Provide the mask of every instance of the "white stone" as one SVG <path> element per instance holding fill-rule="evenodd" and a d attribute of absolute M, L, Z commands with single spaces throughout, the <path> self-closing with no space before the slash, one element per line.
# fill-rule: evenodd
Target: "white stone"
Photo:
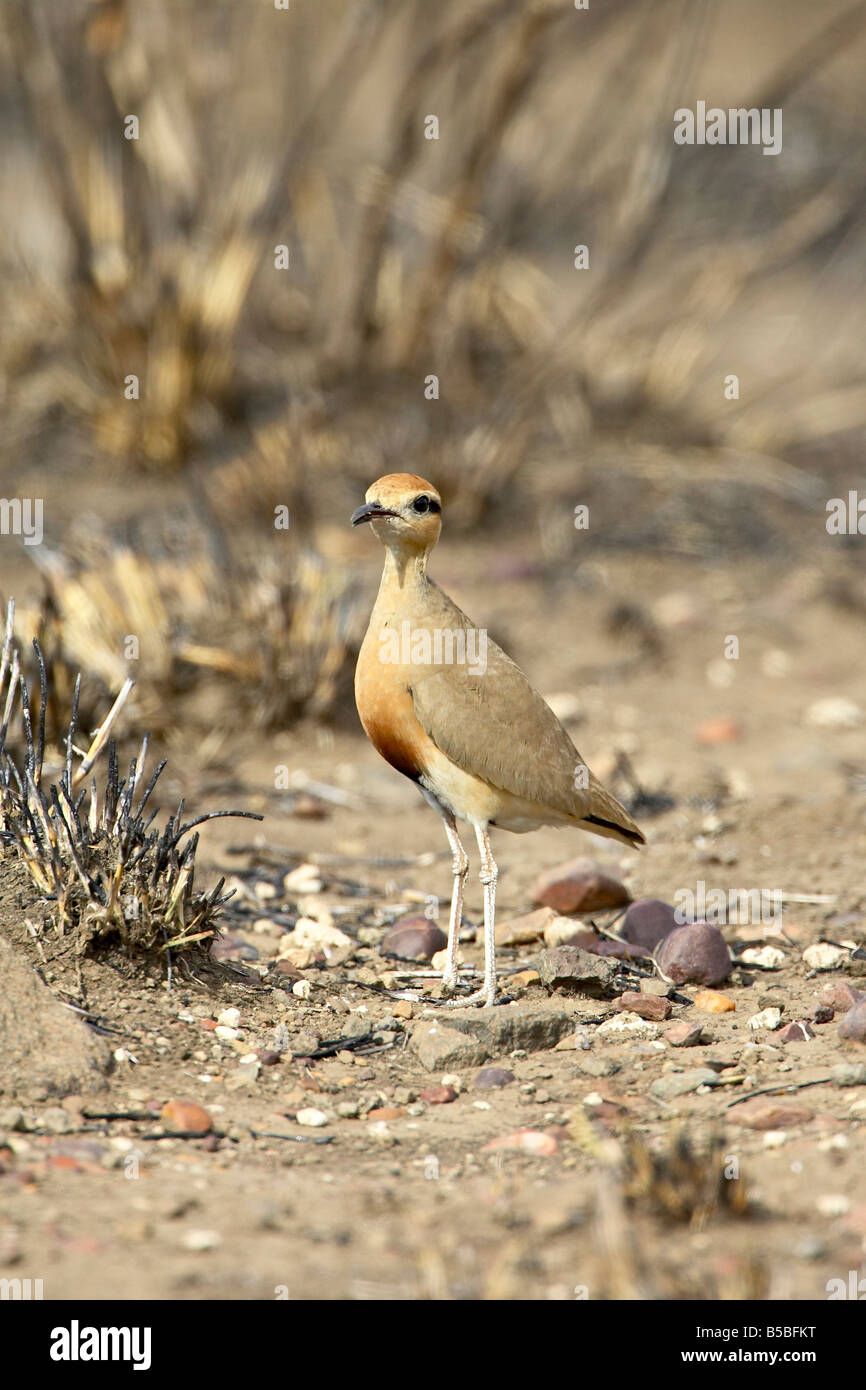
<path fill-rule="evenodd" d="M 820 942 L 807 947 L 803 952 L 802 959 L 811 970 L 826 971 L 837 969 L 848 959 L 848 952 L 841 947 L 828 943 Z"/>
<path fill-rule="evenodd" d="M 806 722 L 812 726 L 840 729 L 849 729 L 857 727 L 862 724 L 864 717 L 862 709 L 854 702 L 844 697 L 832 696 L 814 701 L 806 711 Z"/>
<path fill-rule="evenodd" d="M 624 1011 L 606 1020 L 596 1029 L 596 1035 L 601 1038 L 616 1041 L 632 1040 L 636 1038 L 649 1039 L 657 1038 L 659 1031 L 658 1025 L 650 1021 L 642 1019 L 638 1014 L 630 1011 Z"/>
<path fill-rule="evenodd" d="M 230 1008 L 223 1009 L 217 1017 L 216 1021 L 218 1025 L 222 1025 L 229 1028 L 236 1029 L 240 1027 L 241 1019 L 240 1011 L 236 1008 Z"/>
<path fill-rule="evenodd" d="M 321 1110 L 314 1108 L 306 1108 L 297 1112 L 296 1116 L 296 1120 L 298 1124 L 308 1127 L 321 1127 L 328 1124 L 328 1116 Z"/>
<path fill-rule="evenodd" d="M 751 1031 L 763 1029 L 774 1031 L 781 1027 L 782 1019 L 782 1010 L 777 1007 L 769 1007 L 750 1017 L 748 1024 Z"/>
<path fill-rule="evenodd" d="M 778 948 L 770 945 L 759 948 L 747 948 L 742 953 L 741 958 L 745 963 L 752 964 L 770 970 L 780 969 L 784 965 L 786 958 L 784 952 Z"/>

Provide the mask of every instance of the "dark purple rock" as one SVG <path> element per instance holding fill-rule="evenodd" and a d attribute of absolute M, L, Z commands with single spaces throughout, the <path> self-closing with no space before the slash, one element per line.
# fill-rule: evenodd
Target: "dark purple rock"
<path fill-rule="evenodd" d="M 691 983 L 712 986 L 720 984 L 728 977 L 731 967 L 731 957 L 722 932 L 715 926 L 702 921 L 677 928 L 664 938 L 656 950 L 656 961 L 665 978 L 676 984 Z"/>
<path fill-rule="evenodd" d="M 381 954 L 411 961 L 429 961 L 439 951 L 447 947 L 447 938 L 440 928 L 424 916 L 420 915 L 404 918 L 387 932 L 380 946 Z"/>
<path fill-rule="evenodd" d="M 495 1067 L 487 1067 L 479 1071 L 474 1080 L 473 1089 L 494 1089 L 506 1086 L 516 1079 L 514 1073 L 507 1069 Z"/>
<path fill-rule="evenodd" d="M 682 924 L 676 921 L 674 908 L 661 900 L 647 897 L 634 901 L 627 910 L 620 932 L 625 939 L 652 952 L 660 941 Z"/>

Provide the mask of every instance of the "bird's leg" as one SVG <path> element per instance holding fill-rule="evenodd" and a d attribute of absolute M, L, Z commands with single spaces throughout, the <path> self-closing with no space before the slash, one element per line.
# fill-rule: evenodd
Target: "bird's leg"
<path fill-rule="evenodd" d="M 481 869 L 479 877 L 484 889 L 484 925 L 485 969 L 484 980 L 481 990 L 463 999 L 452 1001 L 453 1006 L 476 1004 L 490 1006 L 494 1004 L 496 991 L 495 942 L 495 894 L 498 870 L 492 854 L 487 826 L 475 825 L 475 831 L 481 857 Z"/>
<path fill-rule="evenodd" d="M 458 979 L 457 958 L 458 935 L 462 918 L 462 911 L 464 887 L 469 864 L 468 857 L 458 835 L 455 818 L 452 814 L 443 812 L 443 821 L 452 852 L 452 865 L 453 883 L 449 921 L 446 963 L 442 982 L 444 987 L 449 990 L 454 988 Z"/>

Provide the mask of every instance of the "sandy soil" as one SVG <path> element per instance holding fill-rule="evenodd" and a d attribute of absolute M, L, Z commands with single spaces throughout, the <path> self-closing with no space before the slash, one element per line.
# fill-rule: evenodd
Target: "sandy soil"
<path fill-rule="evenodd" d="M 771 973 L 737 967 L 724 989 L 736 1011 L 701 1014 L 691 985 L 678 990 L 671 1019 L 700 1019 L 705 1041 L 687 1051 L 592 1039 L 612 1000 L 545 996 L 539 985 L 521 989 L 496 1012 L 572 1011 L 592 1041 L 587 1051 L 564 1047 L 489 1057 L 516 1077 L 502 1089 L 473 1089 L 480 1065 L 451 1065 L 460 1092 L 450 1105 L 418 1102 L 443 1076 L 422 1066 L 410 1036 L 442 1012 L 433 980 L 404 980 L 378 952 L 374 929 L 431 894 L 447 901 L 451 881 L 441 828 L 411 786 L 382 764 L 360 735 L 303 729 L 267 740 L 242 731 L 223 749 L 174 746 L 169 773 L 196 811 L 229 804 L 265 813 L 263 826 L 217 821 L 204 835 L 203 868 L 279 885 L 285 872 L 311 858 L 320 864 L 318 906 L 330 908 L 340 928 L 367 938 L 350 960 L 302 969 L 312 991 L 303 999 L 273 973 L 281 929 L 253 930 L 254 904 L 227 921 L 241 959 L 189 975 L 177 966 L 172 983 L 117 956 L 80 962 L 48 931 L 34 939 L 45 912 L 15 863 L 4 860 L 0 933 L 24 953 L 59 998 L 83 1005 L 121 1058 L 101 1085 L 61 1102 L 21 1079 L 0 1101 L 0 1276 L 43 1278 L 46 1297 L 388 1299 L 637 1297 L 825 1299 L 827 1282 L 862 1268 L 866 1246 L 866 1088 L 831 1083 L 831 1066 L 866 1061 L 866 1047 L 838 1039 L 838 1014 L 805 1043 L 783 1045 L 764 1032 L 750 1048 L 749 1016 L 775 1003 L 786 1020 L 814 1017 L 827 982 L 866 987 L 866 961 L 811 977 L 800 953 L 811 940 L 864 942 L 862 863 L 866 825 L 865 728 L 814 724 L 816 701 L 837 696 L 866 709 L 866 668 L 852 656 L 862 645 L 862 578 L 827 555 L 783 569 L 747 559 L 723 570 L 679 560 L 600 561 L 589 574 L 532 572 L 530 544 L 520 553 L 443 545 L 436 575 L 478 622 L 486 622 L 547 695 L 576 694 L 571 731 L 584 757 L 627 800 L 635 790 L 616 770 L 617 752 L 626 752 L 644 796 L 636 811 L 650 842 L 641 854 L 573 834 L 498 835 L 501 919 L 528 910 L 537 873 L 579 853 L 590 853 L 624 879 L 633 894 L 665 897 L 698 885 L 829 896 L 829 902 L 785 904 L 784 967 Z M 664 1157 L 683 1132 L 699 1154 L 713 1145 L 747 1201 L 707 1200 L 690 1223 L 665 1218 L 662 1174 L 644 1195 L 626 1198 L 611 1162 L 617 1138 Z M 802 1086 L 778 1101 L 808 1110 L 792 1128 L 768 1135 L 738 1124 L 738 1100 L 756 1090 Z M 348 804 L 328 805 L 323 819 L 294 816 L 295 796 L 273 786 L 278 766 L 336 788 Z M 183 1099 L 207 1108 L 220 1138 L 158 1139 L 162 1104 Z M 722 1084 L 664 1102 L 650 1091 L 657 1079 L 713 1063 Z M 557 1151 L 544 1157 L 485 1146 L 528 1127 L 551 1134 Z M 369 1047 L 315 1060 L 291 1054 L 369 1033 Z M 222 1041 L 213 1020 L 229 1006 L 241 1011 L 241 1037 Z M 533 963 L 541 943 L 501 953 L 504 974 Z M 722 717 L 734 722 L 727 742 L 702 744 L 699 726 Z M 254 1049 L 285 1049 L 253 1077 L 239 1061 Z M 309 1129 L 293 1117 L 307 1107 L 323 1110 L 329 1123 Z M 470 879 L 466 923 L 480 920 L 478 880 Z M 725 641 L 739 638 L 739 660 L 725 660 Z M 481 948 L 467 940 L 463 958 L 478 965 Z M 622 604 L 637 605 L 639 619 L 622 624 Z M 709 1160 L 695 1159 L 696 1182 L 706 1182 Z M 289 894 L 284 910 L 295 917 L 304 904 Z M 358 1102 L 358 1117 L 338 1116 L 344 1102 Z M 121 1111 L 149 1118 L 86 1118 Z"/>

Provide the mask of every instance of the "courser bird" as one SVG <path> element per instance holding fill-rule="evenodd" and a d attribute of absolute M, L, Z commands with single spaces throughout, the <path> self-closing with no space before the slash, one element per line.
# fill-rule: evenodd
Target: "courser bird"
<path fill-rule="evenodd" d="M 368 489 L 365 502 L 350 517 L 353 527 L 367 522 L 386 549 L 384 571 L 356 667 L 355 692 L 358 714 L 369 739 L 388 763 L 413 781 L 442 818 L 452 855 L 453 885 L 443 986 L 452 993 L 457 985 L 457 941 L 469 860 L 457 832 L 457 818 L 469 822 L 475 831 L 480 854 L 484 904 L 485 973 L 481 991 L 452 1003 L 491 1005 L 495 999 L 495 894 L 498 871 L 490 848 L 490 826 L 521 833 L 545 826 L 575 826 L 634 845 L 644 843 L 644 836 L 622 806 L 592 775 L 556 716 L 516 664 L 467 617 L 427 573 L 427 560 L 441 533 L 441 499 L 434 485 L 419 476 L 401 473 L 383 476 Z"/>

